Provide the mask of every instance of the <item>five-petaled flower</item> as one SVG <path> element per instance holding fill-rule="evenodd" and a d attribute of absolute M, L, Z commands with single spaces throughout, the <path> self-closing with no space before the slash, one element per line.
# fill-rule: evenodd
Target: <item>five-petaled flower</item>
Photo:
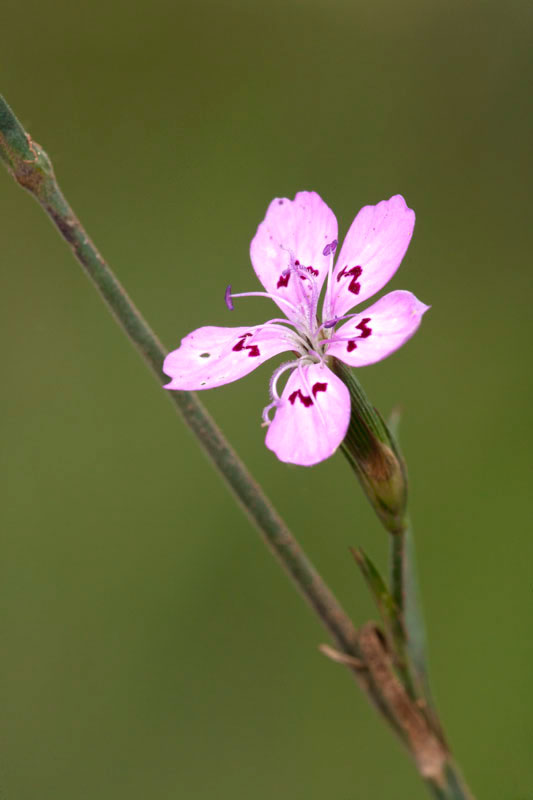
<path fill-rule="evenodd" d="M 261 296 L 272 298 L 286 316 L 253 326 L 228 328 L 208 326 L 195 330 L 183 339 L 180 347 L 167 356 L 162 369 L 173 380 L 164 388 L 178 390 L 198 390 L 216 387 L 241 378 L 272 357 L 288 350 L 294 357 L 274 370 L 270 383 L 271 401 L 263 411 L 264 424 L 268 426 L 266 444 L 282 461 L 310 466 L 330 457 L 345 438 L 350 420 L 350 394 L 344 382 L 331 371 L 332 359 L 337 359 L 354 368 L 372 364 L 394 352 L 414 334 L 427 307 L 408 291 L 391 291 L 362 312 L 350 313 L 353 307 L 376 294 L 393 277 L 409 245 L 416 217 L 400 195 L 361 209 L 349 229 L 334 267 L 334 255 L 337 248 L 337 222 L 333 213 L 316 192 L 299 192 L 293 200 L 273 199 L 251 243 L 251 262 L 265 291 L 236 294 L 226 289 L 226 303 L 232 311 L 234 297 Z M 327 277 L 321 320 L 318 316 L 319 297 Z M 291 372 L 282 392 L 277 388 L 281 375 Z"/>

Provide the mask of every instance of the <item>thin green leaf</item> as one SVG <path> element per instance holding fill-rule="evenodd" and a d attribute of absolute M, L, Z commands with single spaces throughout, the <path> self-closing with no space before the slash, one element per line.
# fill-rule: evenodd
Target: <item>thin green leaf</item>
<path fill-rule="evenodd" d="M 402 622 L 401 612 L 394 598 L 390 592 L 376 566 L 362 549 L 353 549 L 352 553 L 364 577 L 378 608 L 384 627 L 384 631 L 388 646 L 399 675 L 410 695 L 415 696 L 413 684 L 409 674 L 406 652 L 406 637 Z"/>
<path fill-rule="evenodd" d="M 399 438 L 399 429 L 401 421 L 402 414 L 402 410 L 398 405 L 392 409 L 387 422 L 387 427 L 390 433 L 393 440 L 397 441 Z"/>
<path fill-rule="evenodd" d="M 393 536 L 392 546 L 393 574 L 396 573 L 396 586 L 398 586 L 398 577 L 401 572 L 401 581 L 403 608 L 403 625 L 405 633 L 405 653 L 409 671 L 414 687 L 415 693 L 424 703 L 423 710 L 433 729 L 444 742 L 444 735 L 437 715 L 429 681 L 426 631 L 421 601 L 417 574 L 414 541 L 411 525 L 408 521 L 404 532 L 401 537 L 401 547 Z"/>

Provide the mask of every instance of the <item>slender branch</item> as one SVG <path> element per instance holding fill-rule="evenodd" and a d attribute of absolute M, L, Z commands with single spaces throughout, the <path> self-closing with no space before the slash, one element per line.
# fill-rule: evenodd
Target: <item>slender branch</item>
<path fill-rule="evenodd" d="M 429 682 L 426 631 L 418 583 L 412 526 L 409 518 L 406 517 L 404 526 L 395 534 L 390 536 L 390 569 L 391 593 L 400 611 L 400 619 L 405 634 L 413 684 L 417 687 L 418 696 L 424 698 L 427 705 L 427 714 L 431 718 L 433 726 L 444 741 L 444 736 L 440 726 Z"/>
<path fill-rule="evenodd" d="M 464 781 L 463 776 L 454 762 L 449 761 L 446 766 L 444 774 L 444 784 L 430 780 L 427 783 L 430 792 L 436 800 L 474 800 L 474 798 Z"/>
<path fill-rule="evenodd" d="M 391 593 L 401 613 L 403 614 L 405 604 L 404 599 L 404 560 L 405 538 L 405 530 L 401 530 L 390 537 L 391 559 Z"/>
<path fill-rule="evenodd" d="M 194 392 L 173 391 L 164 393 L 174 405 L 248 516 L 258 529 L 264 541 L 342 651 L 352 657 L 359 656 L 357 633 L 351 620 L 262 490 L 228 442 Z M 95 246 L 60 190 L 49 156 L 25 131 L 2 96 L 0 94 L 0 158 L 17 182 L 34 196 L 69 245 L 84 271 L 99 293 L 120 326 L 141 354 L 160 384 L 165 380 L 162 365 L 167 352 L 129 297 Z M 393 727 L 394 723 L 377 689 L 369 686 L 360 670 L 350 668 L 359 685 Z"/>
<path fill-rule="evenodd" d="M 43 208 L 72 249 L 75 256 L 126 334 L 143 356 L 160 384 L 164 379 L 162 366 L 166 351 L 100 254 L 63 195 L 56 181 L 52 165 L 46 153 L 24 130 L 4 99 L 0 95 L 0 157 L 17 182 L 31 193 Z M 175 406 L 262 535 L 264 539 L 342 650 L 356 656 L 356 636 L 353 624 L 272 505 L 225 438 L 200 401 L 194 393 L 174 391 L 164 393 Z"/>
<path fill-rule="evenodd" d="M 423 777 L 438 800 L 469 800 L 470 796 L 454 770 L 441 741 L 427 730 L 427 722 L 408 696 L 395 674 L 378 632 L 370 624 L 357 633 L 351 621 L 256 482 L 231 447 L 194 393 L 186 392 L 168 392 L 169 397 L 270 548 L 348 659 L 344 661 L 373 702 L 408 746 Z M 51 219 L 126 334 L 142 355 L 159 382 L 163 379 L 161 368 L 166 352 L 94 245 L 62 193 L 56 181 L 52 165 L 45 151 L 26 133 L 4 99 L 0 95 L 0 158 L 17 182 L 34 196 Z"/>
<path fill-rule="evenodd" d="M 374 595 L 383 617 L 395 674 L 400 679 L 403 696 L 396 685 L 396 704 L 388 706 L 392 717 L 398 722 L 419 769 L 435 796 L 441 800 L 463 800 L 470 797 L 469 791 L 454 766 L 432 697 L 428 679 L 425 629 L 418 587 L 412 531 L 407 514 L 407 471 L 394 432 L 390 430 L 370 402 L 355 376 L 343 364 L 336 364 L 333 368 L 349 389 L 351 398 L 351 414 L 350 425 L 342 449 L 383 526 L 390 536 L 390 590 L 386 586 L 378 572 L 365 555 L 359 553 L 356 559 Z M 378 681 L 382 697 L 386 697 L 387 673 L 385 669 Z M 419 734 L 413 738 L 412 721 Z M 391 686 L 395 686 L 394 678 L 389 675 Z"/>

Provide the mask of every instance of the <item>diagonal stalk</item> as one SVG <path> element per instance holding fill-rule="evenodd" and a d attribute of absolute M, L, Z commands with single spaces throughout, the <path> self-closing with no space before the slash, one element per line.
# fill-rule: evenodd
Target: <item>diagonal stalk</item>
<path fill-rule="evenodd" d="M 388 657 L 377 634 L 369 629 L 366 636 L 369 659 L 362 650 L 361 635 L 356 632 L 351 621 L 270 502 L 231 447 L 194 393 L 175 391 L 167 394 L 250 518 L 259 530 L 264 540 L 315 612 L 347 658 L 346 662 L 361 686 L 397 733 L 407 742 L 423 776 L 437 800 L 470 800 L 470 796 L 452 764 L 447 753 L 436 739 L 432 745 L 443 768 L 431 776 L 420 767 L 415 740 L 417 731 L 424 730 L 425 722 L 396 679 L 388 663 Z M 58 186 L 50 160 L 45 152 L 25 131 L 4 99 L 0 95 L 0 158 L 16 181 L 34 196 L 72 249 L 75 256 L 126 334 L 142 355 L 160 383 L 163 377 L 161 370 L 166 351 L 131 300 L 92 242 Z M 426 736 L 427 741 L 418 741 L 423 752 L 432 737 Z"/>
<path fill-rule="evenodd" d="M 50 159 L 38 144 L 26 133 L 6 102 L 0 95 L 0 158 L 18 183 L 30 192 L 44 209 L 68 244 L 87 275 L 130 340 L 140 352 L 160 384 L 165 378 L 162 372 L 162 365 L 167 352 L 129 297 L 89 237 L 59 188 Z M 342 650 L 353 655 L 356 638 L 354 626 L 268 499 L 195 394 L 191 392 L 175 391 L 164 393 L 174 404 L 212 462 L 231 489 L 245 511 L 258 528 L 267 543 Z"/>

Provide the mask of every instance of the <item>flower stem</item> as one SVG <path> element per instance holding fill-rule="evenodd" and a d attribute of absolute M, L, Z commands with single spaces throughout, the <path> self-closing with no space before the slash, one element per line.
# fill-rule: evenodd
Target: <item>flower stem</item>
<path fill-rule="evenodd" d="M 405 530 L 401 530 L 390 537 L 391 541 L 390 545 L 391 569 L 391 593 L 401 613 L 403 613 L 404 607 L 404 568 Z"/>
<path fill-rule="evenodd" d="M 444 778 L 445 782 L 443 786 L 433 781 L 428 781 L 427 785 L 431 793 L 436 800 L 475 800 L 466 784 L 460 772 L 454 763 L 450 761 L 446 765 Z"/>
<path fill-rule="evenodd" d="M 361 631 L 357 633 L 351 621 L 270 502 L 231 447 L 194 393 L 174 391 L 165 394 L 173 403 L 250 518 L 258 528 L 263 538 L 345 655 L 352 658 L 345 661 L 362 687 L 396 732 L 409 744 L 417 762 L 415 743 L 426 758 L 426 747 L 415 738 L 427 723 L 408 698 L 389 664 L 389 655 L 384 649 L 379 635 L 371 629 L 366 630 L 366 646 L 369 656 L 365 656 Z M 45 152 L 25 131 L 4 99 L 0 95 L 0 158 L 16 181 L 33 195 L 53 222 L 123 330 L 142 355 L 159 382 L 163 379 L 162 365 L 167 352 L 134 305 L 82 226 L 58 186 L 50 160 Z M 437 800 L 466 800 L 470 798 L 448 760 L 440 742 L 434 736 L 431 742 L 435 756 L 444 769 L 445 775 L 440 769 L 435 778 L 428 778 L 427 773 L 420 769 Z M 402 559 L 398 552 L 398 570 Z"/>
<path fill-rule="evenodd" d="M 459 800 L 470 796 L 452 762 L 432 696 L 428 676 L 425 628 L 417 578 L 412 530 L 407 513 L 407 471 L 394 431 L 390 429 L 370 402 L 355 376 L 342 363 L 336 362 L 332 367 L 348 387 L 351 398 L 351 415 L 350 424 L 342 449 L 383 526 L 390 535 L 390 587 L 386 586 L 365 555 L 359 554 L 356 559 L 378 603 L 384 622 L 395 673 L 400 681 L 408 699 L 406 707 L 412 702 L 423 716 L 425 723 L 418 719 L 416 723 L 422 733 L 413 739 L 410 735 L 411 723 L 405 720 L 403 728 L 410 748 L 433 794 L 442 800 Z M 427 753 L 432 747 L 434 752 L 430 760 L 432 779 L 425 770 Z M 391 715 L 397 720 L 403 721 L 398 704 Z"/>
<path fill-rule="evenodd" d="M 24 130 L 4 99 L 0 95 L 0 158 L 18 183 L 28 190 L 40 204 L 71 248 L 86 274 L 97 289 L 118 323 L 145 359 L 160 384 L 163 380 L 162 365 L 167 352 L 129 297 L 93 243 L 60 190 L 50 160 L 45 152 Z M 356 656 L 356 637 L 354 626 L 270 502 L 225 438 L 196 395 L 184 390 L 163 393 L 175 406 L 248 515 L 258 528 L 269 546 L 343 651 Z"/>

